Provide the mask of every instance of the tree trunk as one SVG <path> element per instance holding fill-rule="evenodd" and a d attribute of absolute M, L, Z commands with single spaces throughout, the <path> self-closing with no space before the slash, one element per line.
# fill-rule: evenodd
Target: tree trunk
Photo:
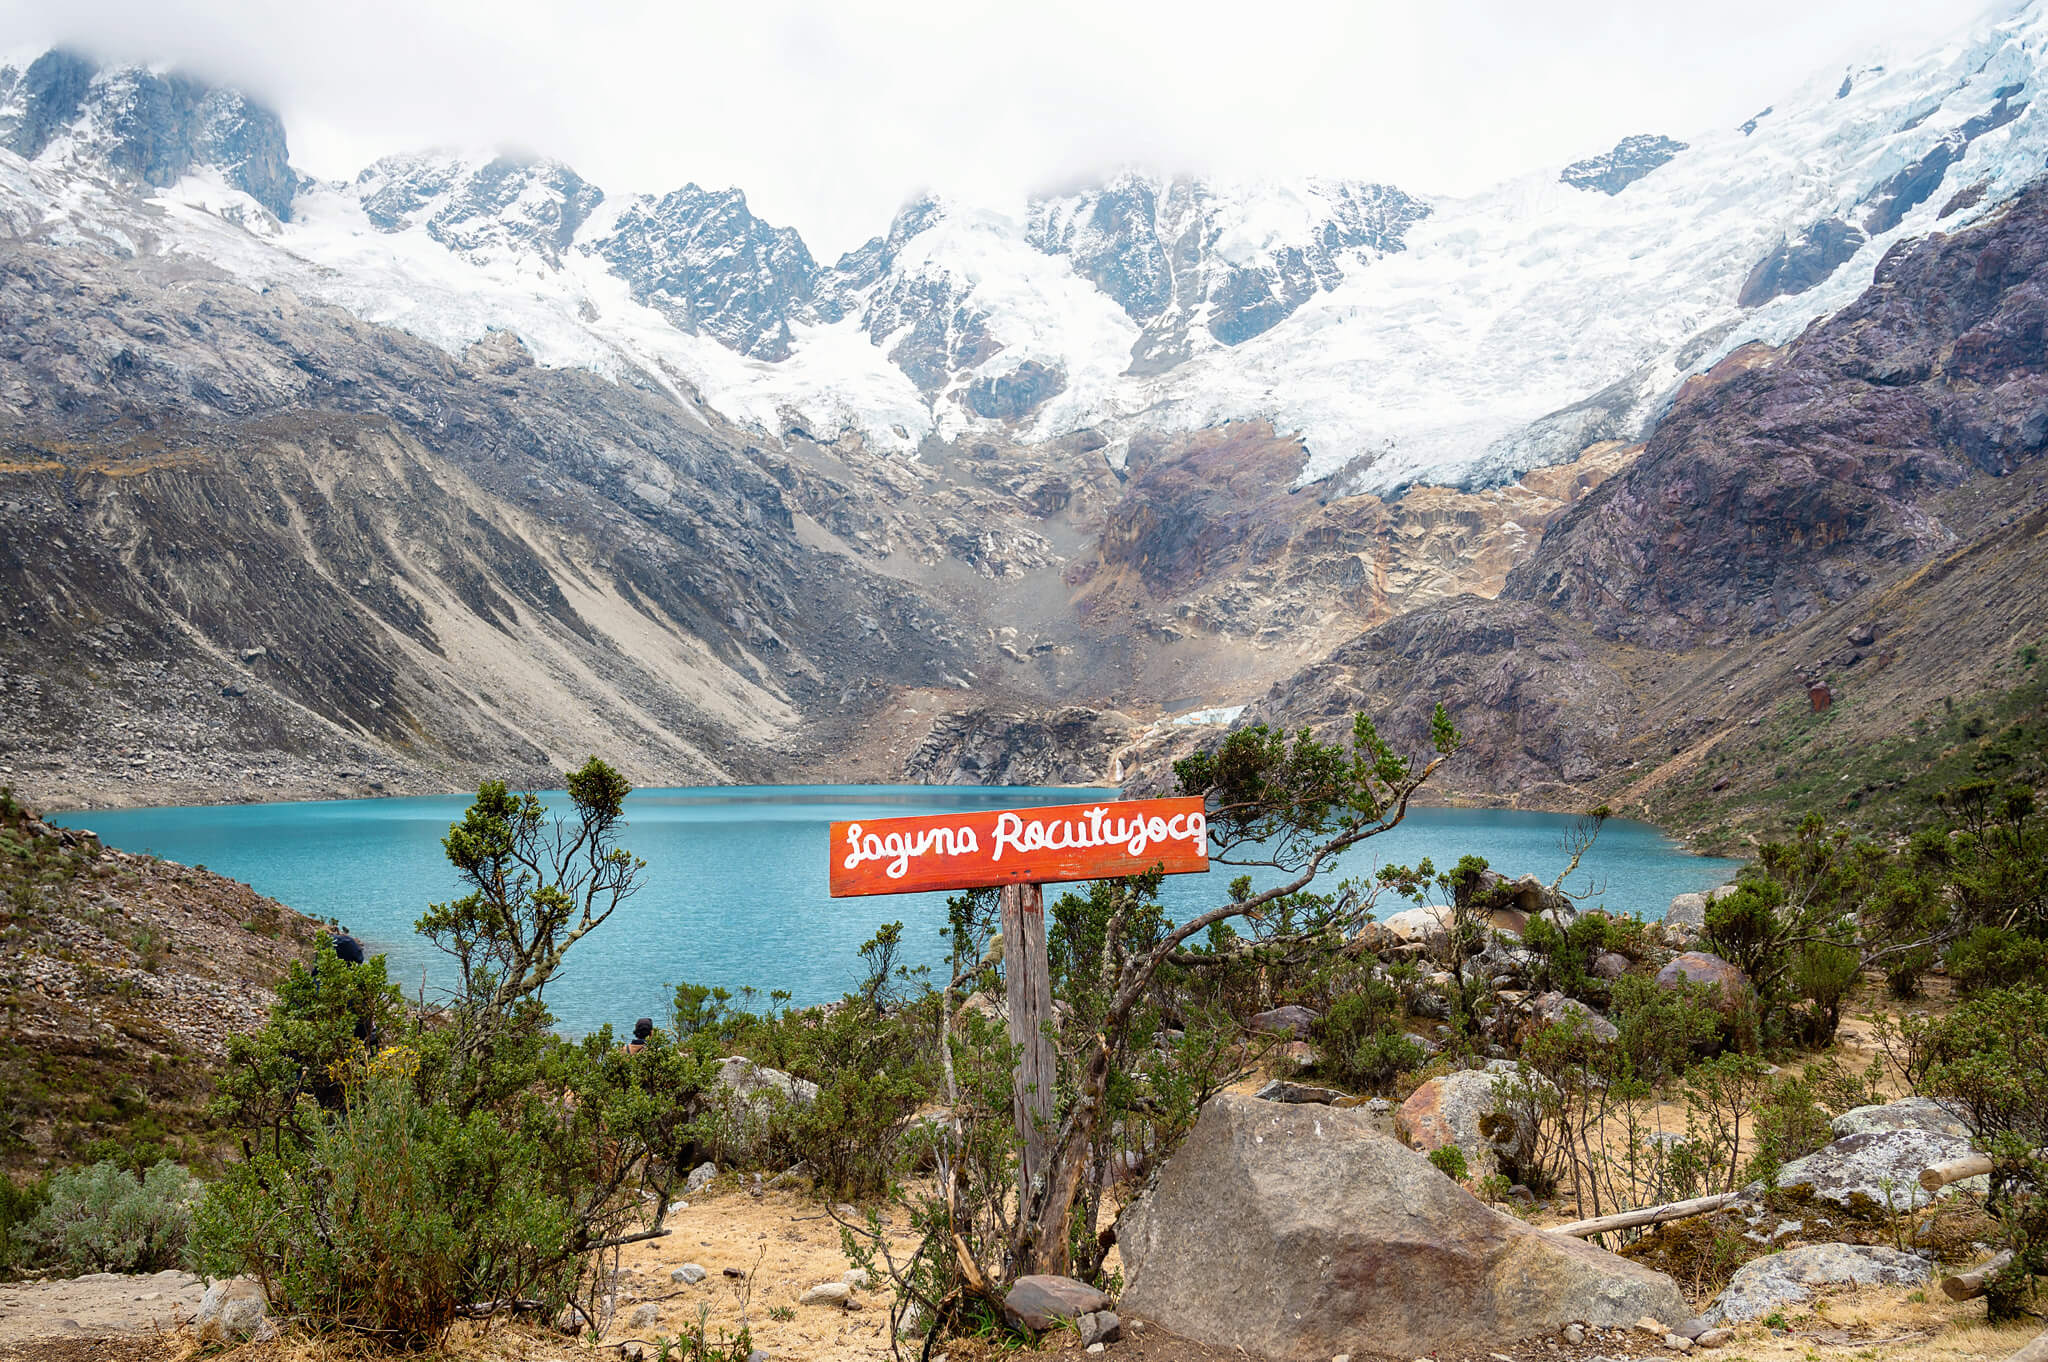
<path fill-rule="evenodd" d="M 1106 1097 L 1111 1055 L 1107 1043 L 1099 1036 L 1061 1143 L 1053 1152 L 1043 1196 L 1034 1203 L 1026 1199 L 1033 1212 L 1020 1218 L 1018 1275 L 1036 1273 L 1069 1276 L 1071 1266 L 1070 1215 L 1091 1160 L 1092 1151 Z"/>
<path fill-rule="evenodd" d="M 1056 1055 L 1048 1030 L 1053 1017 L 1041 886 L 1034 884 L 1012 884 L 1001 887 L 1000 902 L 1009 1036 L 1021 1048 L 1013 1081 L 1014 1113 L 1021 1157 L 1019 1166 L 1020 1206 L 1029 1205 L 1038 1178 L 1045 1173 L 1056 1100 Z"/>

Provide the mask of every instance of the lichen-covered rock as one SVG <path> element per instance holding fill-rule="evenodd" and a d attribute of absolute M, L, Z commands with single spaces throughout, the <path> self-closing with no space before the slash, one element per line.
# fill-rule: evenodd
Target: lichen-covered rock
<path fill-rule="evenodd" d="M 1553 991 L 1532 997 L 1528 1002 L 1533 1023 L 1556 1024 L 1571 1021 L 1583 1028 L 1586 1035 L 1599 1042 L 1611 1042 L 1619 1038 L 1618 1028 L 1606 1018 L 1584 1003 L 1559 992 Z"/>
<path fill-rule="evenodd" d="M 1662 920 L 1666 927 L 1687 930 L 1695 935 L 1704 928 L 1707 899 L 1704 893 L 1689 892 L 1680 894 L 1673 898 Z"/>
<path fill-rule="evenodd" d="M 269 1317 L 266 1298 L 259 1284 L 250 1278 L 238 1277 L 212 1283 L 207 1289 L 193 1321 L 198 1340 L 202 1344 L 225 1345 L 267 1340 L 276 1337 L 276 1327 Z"/>
<path fill-rule="evenodd" d="M 1851 1109 L 1834 1118 L 1831 1124 L 1832 1132 L 1839 1137 L 1893 1130 L 1917 1129 L 1968 1139 L 1972 1132 L 1957 1110 L 1934 1099 L 1923 1097 L 1910 1097 L 1887 1103 L 1862 1106 Z"/>
<path fill-rule="evenodd" d="M 1379 925 L 1400 941 L 1433 944 L 1440 942 L 1446 938 L 1452 910 L 1442 905 L 1426 905 L 1396 912 L 1380 920 Z"/>
<path fill-rule="evenodd" d="M 1252 1030 L 1263 1033 L 1288 1035 L 1298 1039 L 1306 1039 L 1317 1015 L 1312 1009 L 1291 1004 L 1253 1014 L 1249 1021 Z"/>
<path fill-rule="evenodd" d="M 1969 1139 L 1942 1131 L 1899 1127 L 1846 1136 L 1809 1155 L 1785 1163 L 1777 1172 L 1776 1185 L 1785 1194 L 1828 1202 L 1861 1215 L 1875 1215 L 1912 1210 L 1934 1198 L 1954 1195 L 1959 1190 L 1988 1190 L 1988 1179 L 1980 1177 L 1952 1184 L 1931 1195 L 1918 1182 L 1920 1172 L 1933 1165 L 1964 1157 L 1973 1151 Z M 1760 1182 L 1750 1190 L 1761 1193 Z"/>
<path fill-rule="evenodd" d="M 1911 1286 L 1927 1282 L 1931 1272 L 1929 1262 L 1915 1255 L 1883 1246 L 1823 1244 L 1798 1248 L 1752 1260 L 1737 1270 L 1728 1285 L 1701 1317 L 1710 1325 L 1728 1325 L 1756 1320 L 1784 1306 L 1806 1304 L 1818 1288 L 1834 1285 Z"/>
<path fill-rule="evenodd" d="M 1671 1279 L 1576 1240 L 1549 1235 L 1487 1208 L 1413 1152 L 1373 1132 L 1360 1111 L 1275 1104 L 1227 1093 L 1211 1100 L 1149 1194 L 1123 1214 L 1117 1231 L 1128 1280 L 1121 1309 L 1196 1341 L 1270 1357 L 1326 1357 L 1362 1348 L 1393 1355 L 1498 1347 L 1579 1321 L 1603 1327 L 1626 1325 L 1646 1314 L 1677 1320 L 1690 1314 Z"/>
<path fill-rule="evenodd" d="M 852 1289 L 844 1280 L 817 1284 L 804 1292 L 798 1302 L 803 1305 L 845 1307 L 852 1298 Z"/>

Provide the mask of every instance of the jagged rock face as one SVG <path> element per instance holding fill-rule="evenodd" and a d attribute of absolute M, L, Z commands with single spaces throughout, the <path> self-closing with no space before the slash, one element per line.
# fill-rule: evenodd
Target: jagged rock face
<path fill-rule="evenodd" d="M 1097 782 L 1111 769 L 1114 752 L 1131 738 L 1135 725 L 1121 714 L 1072 705 L 1052 712 L 979 708 L 939 717 L 905 763 L 906 776 L 923 784 L 1070 785 Z"/>
<path fill-rule="evenodd" d="M 384 232 L 402 232 L 422 223 L 428 235 L 452 251 L 478 262 L 529 252 L 557 264 L 578 230 L 603 199 L 602 191 L 559 162 L 499 156 L 479 166 L 441 157 L 389 157 L 376 162 L 358 177 L 354 189 L 370 222 Z"/>
<path fill-rule="evenodd" d="M 1322 648 L 1406 609 L 1466 592 L 1491 597 L 1562 509 L 1634 458 L 1635 447 L 1601 444 L 1573 464 L 1536 469 L 1514 486 L 1471 491 L 1420 486 L 1393 498 L 1333 495 L 1327 484 L 1292 488 L 1306 458 L 1301 442 L 1276 435 L 1269 426 L 1245 422 L 1177 440 L 1137 436 L 1127 452 L 1125 493 L 1105 516 L 1094 559 L 1069 573 L 1093 612 L 1120 598 L 1141 617 L 1140 628 L 1223 635 L 1264 645 L 1311 649 L 1320 635 Z"/>
<path fill-rule="evenodd" d="M 1077 273 L 1090 280 L 1147 329 L 1132 350 L 1134 372 L 1157 372 L 1191 353 L 1189 328 L 1199 322 L 1218 344 L 1236 346 L 1274 327 L 1320 289 L 1334 288 L 1344 277 L 1344 265 L 1402 249 L 1403 233 L 1430 212 L 1428 205 L 1388 185 L 1315 180 L 1301 197 L 1285 203 L 1286 226 L 1250 222 L 1241 204 L 1226 200 L 1204 182 L 1184 178 L 1165 181 L 1124 174 L 1098 189 L 1033 203 L 1028 236 L 1039 249 L 1071 259 Z"/>
<path fill-rule="evenodd" d="M 1293 536 L 1291 521 L 1311 504 L 1309 497 L 1280 493 L 1300 471 L 1306 456 L 1298 441 L 1275 437 L 1268 429 L 1246 425 L 1208 433 L 1179 443 L 1148 434 L 1132 440 L 1125 466 L 1131 481 L 1125 496 L 1110 512 L 1100 537 L 1100 556 L 1107 565 L 1132 567 L 1150 588 L 1163 593 L 1190 586 L 1212 570 L 1219 558 L 1244 554 L 1257 558 L 1274 556 Z M 1287 501 L 1283 514 L 1260 514 L 1266 501 L 1279 496 Z"/>
<path fill-rule="evenodd" d="M 2038 456 L 2048 439 L 2048 355 L 2042 324 L 2048 313 L 2048 190 L 2036 186 L 1999 218 L 1969 233 L 1893 249 L 1862 298 L 1779 353 L 1741 351 L 1685 389 L 1631 470 L 1588 498 L 1554 526 L 1533 558 L 1510 577 L 1506 594 L 1555 607 L 1610 637 L 1678 647 L 1712 632 L 1769 633 L 1808 617 L 1868 584 L 1875 565 L 1920 559 L 1953 543 L 1956 534 L 1922 504 L 1933 493 L 1979 472 L 1999 474 Z"/>
<path fill-rule="evenodd" d="M 7 148 L 32 161 L 50 154 L 90 157 L 149 186 L 164 187 L 199 169 L 214 169 L 281 220 L 289 220 L 298 177 L 289 167 L 284 128 L 276 115 L 234 89 L 214 88 L 189 76 L 137 66 L 103 68 L 80 54 L 53 49 L 19 72 L 10 67 L 0 72 L 0 130 Z"/>
<path fill-rule="evenodd" d="M 1536 792 L 1558 781 L 1581 784 L 1613 768 L 1631 717 L 1633 696 L 1629 680 L 1602 651 L 1581 641 L 1544 611 L 1523 603 L 1467 597 L 1403 614 L 1337 649 L 1329 658 L 1277 686 L 1243 717 L 1247 724 L 1345 726 L 1358 711 L 1370 712 L 1398 751 L 1428 751 L 1432 707 L 1441 700 L 1466 736 L 1467 747 L 1445 771 L 1442 786 L 1449 790 Z"/>
<path fill-rule="evenodd" d="M 1576 188 L 1616 195 L 1670 161 L 1689 146 L 1663 135 L 1640 134 L 1623 138 L 1611 151 L 1568 165 L 1560 174 L 1560 181 Z"/>
<path fill-rule="evenodd" d="M 707 191 L 692 184 L 656 200 L 642 196 L 621 212 L 609 233 L 583 247 L 603 257 L 628 284 L 636 298 L 657 308 L 680 330 L 711 335 L 739 353 L 771 361 L 785 360 L 790 351 L 790 319 L 804 311 L 817 286 L 818 266 L 794 229 L 773 227 L 753 215 L 739 190 Z"/>
<path fill-rule="evenodd" d="M 1787 241 L 1758 263 L 1744 283 L 1737 301 L 1741 307 L 1755 307 L 1776 297 L 1797 295 L 1816 287 L 1856 254 L 1868 238 L 1853 226 L 1837 218 L 1829 218 L 1804 229 L 1797 241 Z"/>
<path fill-rule="evenodd" d="M 964 404 L 978 416 L 1012 423 L 1024 420 L 1050 399 L 1066 389 L 1066 377 L 1063 371 L 1028 358 L 1008 373 L 981 377 L 969 384 L 961 396 Z"/>
<path fill-rule="evenodd" d="M 891 272 L 870 298 L 863 328 L 878 346 L 888 342 L 887 357 L 925 393 L 935 393 L 947 387 L 956 371 L 977 368 L 1004 348 L 991 332 L 989 314 L 973 300 L 968 282 L 940 266 L 928 270 Z"/>

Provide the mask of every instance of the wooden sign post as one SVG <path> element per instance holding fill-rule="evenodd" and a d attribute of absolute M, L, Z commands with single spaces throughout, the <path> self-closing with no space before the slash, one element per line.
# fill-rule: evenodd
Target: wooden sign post
<path fill-rule="evenodd" d="M 1026 1197 L 1045 1166 L 1055 1109 L 1056 1060 L 1050 1033 L 1052 1002 L 1043 906 L 1042 884 L 1109 878 L 1160 869 L 1169 874 L 1205 872 L 1209 867 L 1204 800 L 1192 797 L 832 823 L 829 891 L 833 897 L 998 887 L 1009 1036 L 1021 1051 L 1013 1082 L 1014 1110 L 1021 1153 L 1019 1186 Z"/>

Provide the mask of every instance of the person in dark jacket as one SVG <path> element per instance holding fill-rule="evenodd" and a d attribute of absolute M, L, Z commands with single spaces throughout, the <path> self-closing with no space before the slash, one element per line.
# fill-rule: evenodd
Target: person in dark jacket
<path fill-rule="evenodd" d="M 633 1040 L 623 1047 L 626 1054 L 637 1054 L 643 1050 L 655 1027 L 652 1019 L 643 1017 L 636 1021 L 633 1033 Z"/>

